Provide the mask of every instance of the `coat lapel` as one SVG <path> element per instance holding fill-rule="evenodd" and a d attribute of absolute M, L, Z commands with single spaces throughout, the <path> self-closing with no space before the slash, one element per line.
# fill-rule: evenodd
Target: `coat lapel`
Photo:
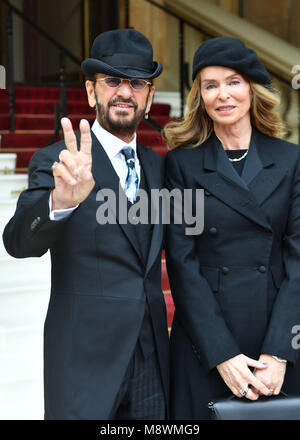
<path fill-rule="evenodd" d="M 163 186 L 163 177 L 160 172 L 157 166 L 153 162 L 153 158 L 152 154 L 149 154 L 149 150 L 138 143 L 137 148 L 138 156 L 146 178 L 148 184 L 149 192 L 153 189 L 161 190 Z M 158 223 L 153 225 L 153 230 L 150 247 L 146 268 L 146 273 L 148 272 L 156 258 L 159 251 L 160 251 L 161 245 L 163 238 L 163 228 L 160 219 Z M 153 205 L 151 202 L 151 210 L 157 210 L 158 207 Z M 156 214 L 161 215 L 160 212 L 151 213 L 155 216 Z M 150 192 L 149 195 L 150 198 Z"/>
<path fill-rule="evenodd" d="M 256 142 L 255 130 L 253 130 L 252 133 L 250 145 L 249 150 L 244 166 L 241 177 L 244 182 L 248 186 L 249 184 L 263 168 L 263 166 L 262 162 L 258 153 Z M 272 161 L 270 161 L 270 164 L 272 164 Z"/>
<path fill-rule="evenodd" d="M 212 137 L 212 141 L 217 152 L 217 172 L 234 185 L 240 186 L 242 189 L 249 190 L 246 184 L 236 171 L 228 159 L 227 155 L 218 138 L 213 133 Z"/>
<path fill-rule="evenodd" d="M 261 164 L 261 166 L 248 182 L 249 188 L 260 206 L 264 203 L 264 202 L 276 189 L 281 183 L 287 174 L 289 169 L 282 168 L 281 163 L 277 163 L 273 158 L 272 153 L 272 149 L 276 148 L 273 139 L 263 135 L 256 130 L 253 130 L 254 145 Z"/>
<path fill-rule="evenodd" d="M 119 184 L 119 179 L 106 153 L 93 132 L 92 133 L 92 170 L 95 181 L 101 189 L 111 189 L 114 193 L 116 197 L 116 204 L 109 203 L 112 212 L 120 226 L 142 261 L 138 240 L 135 232 L 134 225 L 128 222 L 128 218 L 125 223 L 123 218 L 120 218 L 119 205 L 119 201 L 121 198 L 121 203 L 127 207 L 127 199 L 125 194 Z"/>
<path fill-rule="evenodd" d="M 263 212 L 260 208 L 255 196 L 249 189 L 248 185 L 237 173 L 229 161 L 222 146 L 214 134 L 213 134 L 209 140 L 199 147 L 199 153 L 203 147 L 204 161 L 203 166 L 206 173 L 199 175 L 199 169 L 197 169 L 197 179 L 201 186 L 206 189 L 212 194 L 230 207 L 251 220 L 265 228 L 271 230 L 271 227 Z M 254 175 L 253 170 L 254 164 L 247 165 L 250 169 L 247 175 Z M 252 162 L 251 157 L 249 162 Z"/>

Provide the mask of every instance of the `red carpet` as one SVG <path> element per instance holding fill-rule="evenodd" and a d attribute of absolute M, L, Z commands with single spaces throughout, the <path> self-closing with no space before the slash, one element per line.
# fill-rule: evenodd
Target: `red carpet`
<path fill-rule="evenodd" d="M 40 148 L 46 145 L 49 141 L 54 133 L 55 124 L 54 111 L 54 104 L 59 103 L 59 88 L 55 87 L 25 87 L 19 86 L 15 88 L 15 133 L 9 133 L 10 125 L 8 95 L 8 90 L 2 90 L 0 93 L 0 134 L 2 134 L 1 148 L 10 150 L 17 153 L 17 168 L 23 169 L 28 167 L 28 163 L 36 148 Z M 89 107 L 87 103 L 86 93 L 83 88 L 67 88 L 67 96 L 68 114 L 72 122 L 74 129 L 78 130 L 80 119 L 85 118 L 91 121 L 94 120 L 94 110 Z M 138 141 L 143 145 L 151 147 L 159 153 L 165 155 L 166 151 L 165 141 L 159 133 L 153 130 L 147 121 L 143 120 L 140 125 L 138 131 Z M 166 104 L 153 104 L 150 115 L 154 120 L 162 126 L 166 124 L 170 119 L 170 106 Z M 19 149 L 25 149 L 21 152 Z"/>
<path fill-rule="evenodd" d="M 0 152 L 15 152 L 17 156 L 16 168 L 25 173 L 30 159 L 36 150 L 45 146 L 53 136 L 55 127 L 54 108 L 55 104 L 59 102 L 59 87 L 30 87 L 16 86 L 15 91 L 15 133 L 9 132 L 10 126 L 8 94 L 8 90 L 0 90 L 0 135 L 2 136 Z M 68 116 L 72 122 L 74 129 L 78 129 L 79 121 L 83 118 L 93 121 L 95 113 L 88 105 L 85 88 L 67 88 L 67 106 Z M 160 133 L 152 129 L 148 122 L 143 120 L 140 125 L 137 134 L 138 140 L 141 144 L 154 150 L 163 155 L 167 153 L 166 144 Z M 171 328 L 174 310 L 166 268 L 165 260 L 163 255 L 162 264 L 162 289 L 164 293 L 167 309 L 168 328 Z M 170 105 L 154 103 L 149 116 L 163 127 L 170 119 Z"/>

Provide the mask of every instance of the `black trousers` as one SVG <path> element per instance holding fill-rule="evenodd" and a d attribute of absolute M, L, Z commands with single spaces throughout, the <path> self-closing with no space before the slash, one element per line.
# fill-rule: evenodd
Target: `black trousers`
<path fill-rule="evenodd" d="M 136 347 L 125 374 L 118 393 L 109 418 L 111 420 L 164 420 L 166 417 L 166 409 L 165 400 L 156 351 L 153 352 L 149 357 L 144 358 L 139 342 Z"/>

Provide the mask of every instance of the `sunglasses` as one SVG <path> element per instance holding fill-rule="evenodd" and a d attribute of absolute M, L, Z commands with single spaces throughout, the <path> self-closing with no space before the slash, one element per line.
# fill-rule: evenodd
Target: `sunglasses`
<path fill-rule="evenodd" d="M 130 86 L 133 90 L 138 91 L 143 90 L 148 85 L 152 85 L 152 83 L 148 81 L 141 79 L 125 79 L 117 77 L 105 77 L 103 78 L 98 78 L 94 81 L 102 81 L 106 84 L 105 85 L 111 88 L 118 88 L 122 85 L 123 81 L 128 81 Z"/>

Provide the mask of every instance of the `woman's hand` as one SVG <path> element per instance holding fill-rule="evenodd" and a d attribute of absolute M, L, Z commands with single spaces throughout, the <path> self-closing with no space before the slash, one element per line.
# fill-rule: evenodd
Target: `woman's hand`
<path fill-rule="evenodd" d="M 273 395 L 279 395 L 284 380 L 286 369 L 286 362 L 280 362 L 272 357 L 271 355 L 267 354 L 261 354 L 259 361 L 263 363 L 268 363 L 267 367 L 263 370 L 256 370 L 254 373 L 255 377 L 261 381 L 265 386 L 269 388 Z M 258 389 L 253 389 L 253 392 L 260 394 Z"/>
<path fill-rule="evenodd" d="M 257 400 L 260 394 L 268 396 L 271 395 L 270 389 L 257 376 L 253 374 L 249 368 L 249 366 L 255 368 L 257 373 L 265 370 L 268 367 L 261 361 L 257 361 L 242 354 L 240 354 L 218 365 L 217 368 L 221 376 L 234 395 L 238 397 L 244 397 L 240 391 L 249 389 L 245 395 L 245 397 L 251 400 Z M 250 389 L 250 384 L 256 390 L 255 393 L 251 387 Z"/>

